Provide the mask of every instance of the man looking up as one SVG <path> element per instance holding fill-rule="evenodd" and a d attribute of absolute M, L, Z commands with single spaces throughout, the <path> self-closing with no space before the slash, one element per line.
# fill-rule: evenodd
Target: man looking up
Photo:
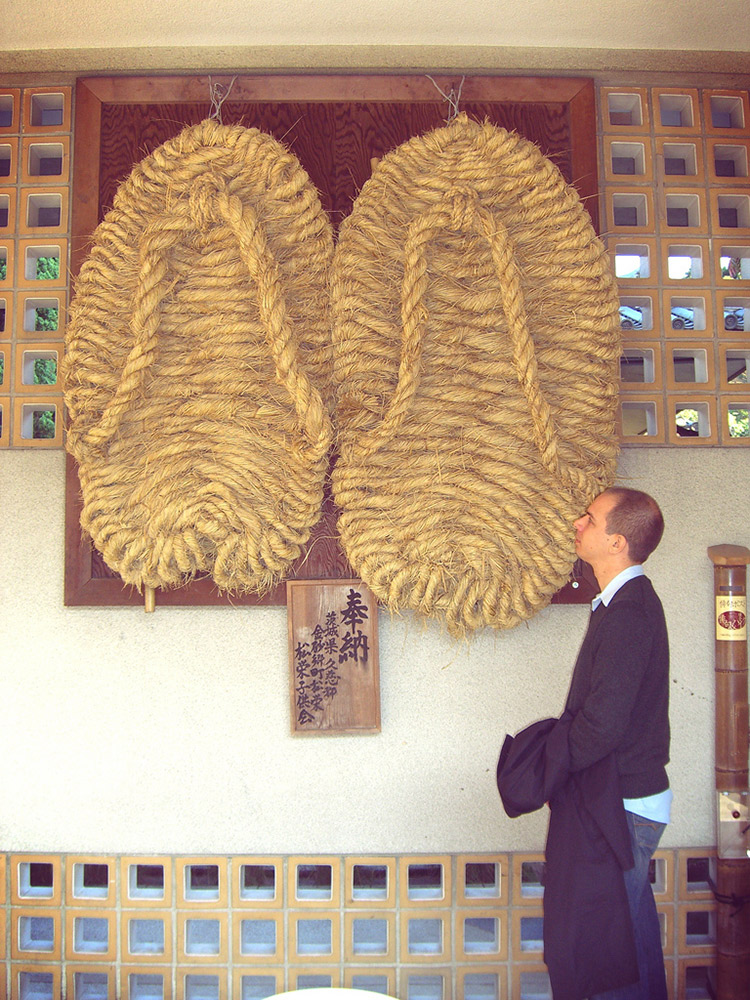
<path fill-rule="evenodd" d="M 664 520 L 655 500 L 641 491 L 616 486 L 601 493 L 575 522 L 577 555 L 591 566 L 601 591 L 592 603 L 591 619 L 573 673 L 565 709 L 573 716 L 568 739 L 572 772 L 583 770 L 614 751 L 635 863 L 624 875 L 633 927 L 640 983 L 595 995 L 591 1000 L 666 1000 L 667 995 L 659 923 L 649 879 L 649 863 L 670 816 L 671 794 L 665 767 L 669 758 L 668 683 L 669 659 L 667 630 L 661 603 L 641 565 L 661 541 Z"/>

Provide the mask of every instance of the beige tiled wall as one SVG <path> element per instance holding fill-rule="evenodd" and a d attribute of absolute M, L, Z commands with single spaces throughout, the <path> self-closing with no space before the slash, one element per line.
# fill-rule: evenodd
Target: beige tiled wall
<path fill-rule="evenodd" d="M 76 1000 L 228 1000 L 250 1000 L 306 985 L 359 986 L 408 1000 L 523 1000 L 550 995 L 542 955 L 542 895 L 539 854 L 392 856 L 122 856 L 13 854 L 0 857 L 0 996 L 17 1000 L 55 1000 L 63 993 Z M 715 906 L 707 878 L 715 857 L 711 849 L 659 851 L 654 863 L 653 886 L 660 916 L 671 997 L 684 997 L 688 980 L 692 998 L 709 997 L 705 979 L 715 957 Z"/>

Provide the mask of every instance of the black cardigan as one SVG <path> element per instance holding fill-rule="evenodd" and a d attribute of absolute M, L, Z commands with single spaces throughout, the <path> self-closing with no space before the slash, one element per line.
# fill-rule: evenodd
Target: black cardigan
<path fill-rule="evenodd" d="M 573 717 L 569 738 L 572 771 L 585 769 L 614 750 L 623 797 L 642 798 L 668 789 L 666 766 L 669 759 L 669 653 L 667 632 L 662 605 L 649 580 L 642 575 L 625 583 L 614 596 L 607 607 L 601 604 L 593 614 L 576 662 L 566 706 Z"/>

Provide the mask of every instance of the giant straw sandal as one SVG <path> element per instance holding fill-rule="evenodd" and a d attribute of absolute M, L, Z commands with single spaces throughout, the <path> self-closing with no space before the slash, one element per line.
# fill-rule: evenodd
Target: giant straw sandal
<path fill-rule="evenodd" d="M 199 575 L 211 575 L 221 590 L 263 592 L 281 579 L 306 542 L 320 511 L 332 433 L 328 409 L 331 391 L 330 327 L 326 282 L 333 249 L 331 227 L 308 176 L 292 153 L 260 131 L 208 120 L 185 129 L 136 166 L 117 192 L 112 209 L 93 235 L 93 246 L 77 280 L 64 361 L 65 398 L 69 415 L 67 446 L 78 461 L 83 502 L 82 524 L 108 564 L 127 584 L 150 587 L 176 587 Z"/>
<path fill-rule="evenodd" d="M 511 627 L 543 608 L 568 578 L 575 559 L 573 521 L 614 476 L 617 449 L 615 429 L 620 341 L 616 287 L 605 252 L 577 195 L 538 148 L 516 134 L 460 116 L 450 124 L 405 143 L 379 161 L 342 226 L 331 277 L 339 456 L 332 478 L 342 544 L 352 566 L 387 608 L 411 608 L 445 621 L 452 634 L 483 626 Z"/>

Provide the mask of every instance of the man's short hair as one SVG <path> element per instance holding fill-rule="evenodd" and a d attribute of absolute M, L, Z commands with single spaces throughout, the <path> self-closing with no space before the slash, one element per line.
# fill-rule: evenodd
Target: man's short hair
<path fill-rule="evenodd" d="M 623 534 L 628 544 L 628 550 L 631 560 L 635 563 L 643 563 L 659 544 L 664 530 L 663 516 L 657 503 L 651 496 L 641 491 L 625 487 L 616 486 L 604 491 L 615 497 L 615 505 L 608 514 L 606 524 L 608 534 Z"/>

